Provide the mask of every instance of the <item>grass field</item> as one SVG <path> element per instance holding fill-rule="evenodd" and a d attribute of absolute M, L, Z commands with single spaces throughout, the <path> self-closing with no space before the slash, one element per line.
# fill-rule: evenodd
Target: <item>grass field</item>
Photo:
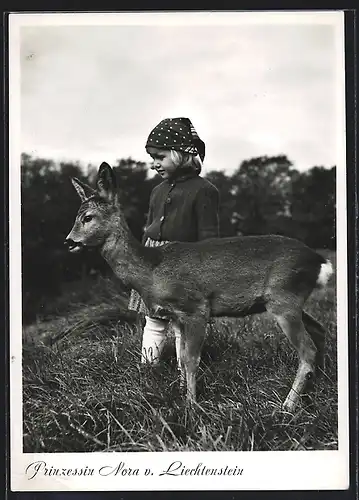
<path fill-rule="evenodd" d="M 325 371 L 317 381 L 314 391 L 293 414 L 281 411 L 281 406 L 293 380 L 297 366 L 296 354 L 276 325 L 266 314 L 235 320 L 216 320 L 210 328 L 204 347 L 198 378 L 198 403 L 189 412 L 179 391 L 173 339 L 170 335 L 162 364 L 157 367 L 139 367 L 141 333 L 121 315 L 126 305 L 124 297 L 119 295 L 111 280 L 103 280 L 81 292 L 69 291 L 49 307 L 44 318 L 24 329 L 23 354 L 23 382 L 24 452 L 159 451 L 290 450 L 337 449 L 337 376 L 335 282 L 333 277 L 325 293 L 314 292 L 305 308 L 323 324 L 327 332 Z M 56 336 L 60 339 L 51 346 L 48 341 Z"/>

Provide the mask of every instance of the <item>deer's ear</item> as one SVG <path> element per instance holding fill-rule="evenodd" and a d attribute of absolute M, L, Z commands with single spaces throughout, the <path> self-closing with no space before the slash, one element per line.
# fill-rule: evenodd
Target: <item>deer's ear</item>
<path fill-rule="evenodd" d="M 106 199 L 109 201 L 114 201 L 116 198 L 116 178 L 112 168 L 104 161 L 99 168 L 97 179 L 97 187 L 98 193 L 101 197 Z"/>
<path fill-rule="evenodd" d="M 89 197 L 97 193 L 96 192 L 93 188 L 92 188 L 78 179 L 76 178 L 71 178 L 72 183 L 82 202 L 86 201 Z"/>

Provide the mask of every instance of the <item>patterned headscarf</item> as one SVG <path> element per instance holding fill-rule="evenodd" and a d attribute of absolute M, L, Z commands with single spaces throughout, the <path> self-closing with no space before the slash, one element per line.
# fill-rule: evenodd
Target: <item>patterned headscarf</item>
<path fill-rule="evenodd" d="M 178 118 L 168 118 L 161 121 L 151 132 L 147 140 L 146 148 L 151 147 L 166 149 L 172 149 L 186 153 L 198 154 L 203 162 L 205 155 L 205 144 L 199 137 L 191 121 L 188 118 L 180 117 Z"/>

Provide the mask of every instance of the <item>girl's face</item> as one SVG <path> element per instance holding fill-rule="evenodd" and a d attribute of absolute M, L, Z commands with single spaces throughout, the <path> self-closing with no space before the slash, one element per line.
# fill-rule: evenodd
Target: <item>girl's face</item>
<path fill-rule="evenodd" d="M 153 164 L 151 168 L 156 170 L 159 175 L 164 179 L 169 179 L 175 171 L 177 167 L 173 162 L 171 158 L 171 154 L 170 150 L 162 149 L 150 147 L 146 150 L 153 160 Z"/>

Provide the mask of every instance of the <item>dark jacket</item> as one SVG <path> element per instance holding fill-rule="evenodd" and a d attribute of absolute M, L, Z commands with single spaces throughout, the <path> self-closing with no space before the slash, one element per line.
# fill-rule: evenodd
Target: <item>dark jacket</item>
<path fill-rule="evenodd" d="M 154 188 L 151 194 L 147 223 L 145 228 L 144 239 L 149 237 L 156 240 L 181 241 L 191 242 L 219 236 L 219 193 L 216 187 L 208 181 L 197 174 L 193 174 L 174 180 L 166 180 Z"/>

